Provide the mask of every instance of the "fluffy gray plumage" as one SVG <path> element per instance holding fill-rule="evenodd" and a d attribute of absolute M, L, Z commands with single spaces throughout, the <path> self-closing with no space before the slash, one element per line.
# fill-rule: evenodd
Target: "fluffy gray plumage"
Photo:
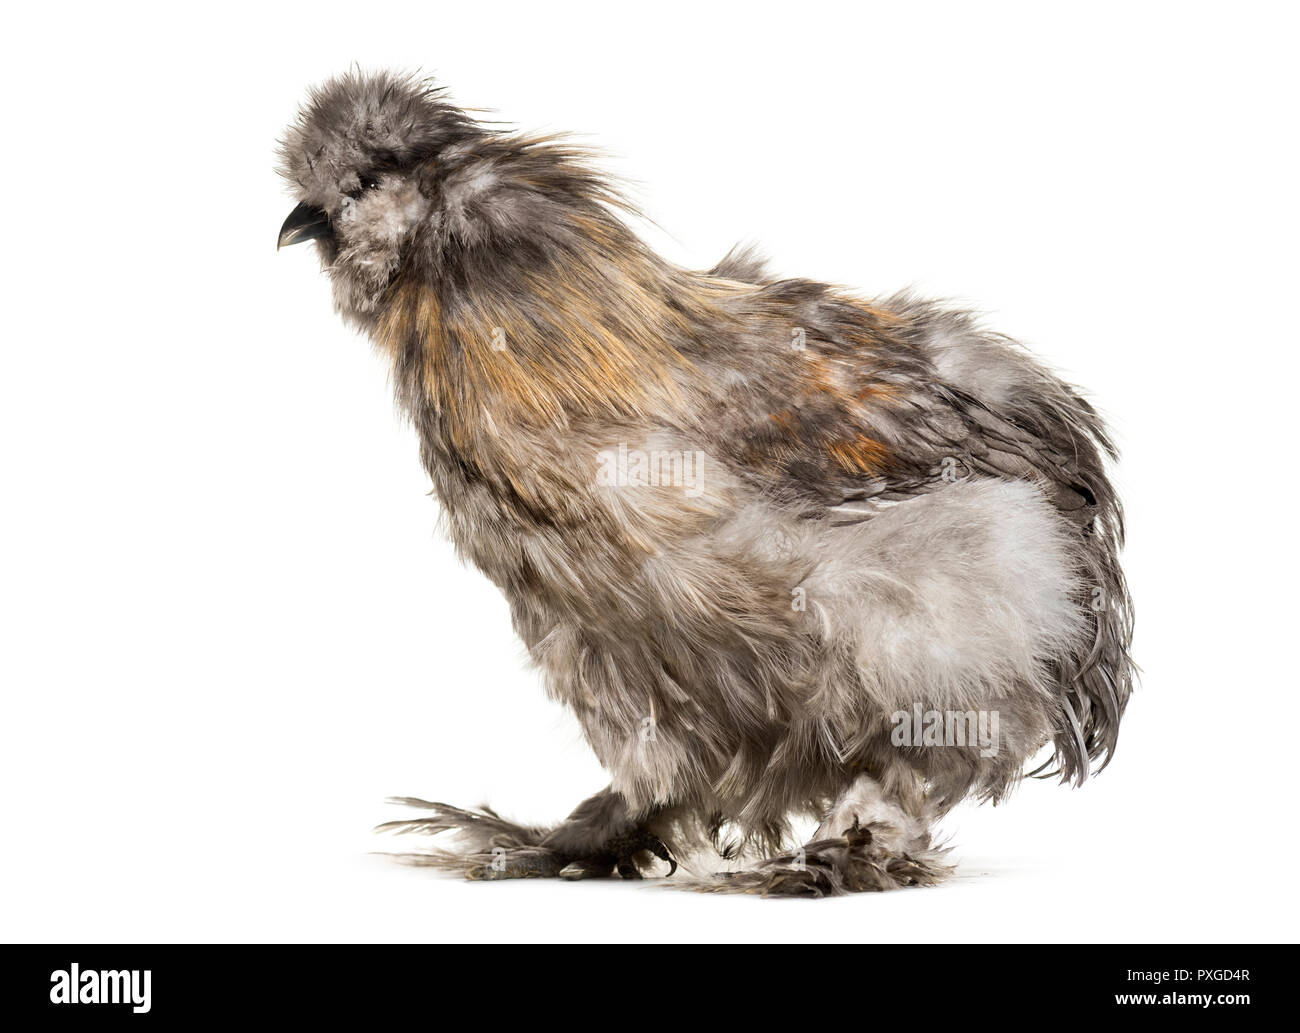
<path fill-rule="evenodd" d="M 499 586 L 552 695 L 571 707 L 612 782 L 556 828 L 524 828 L 482 811 L 409 801 L 429 814 L 395 828 L 460 834 L 460 848 L 415 854 L 419 861 L 481 877 L 634 875 L 711 840 L 732 855 L 771 854 L 724 878 L 699 874 L 699 888 L 813 895 L 936 882 L 948 871 L 929 836 L 934 822 L 964 797 L 1002 798 L 1048 743 L 1062 778 L 1078 782 L 1111 754 L 1132 683 L 1131 606 L 1118 562 L 1123 517 L 1104 464 L 1115 451 L 1093 406 L 1010 340 L 981 330 L 969 315 L 905 295 L 866 302 L 820 282 L 771 276 L 750 252 L 734 253 L 709 272 L 685 271 L 657 257 L 624 225 L 620 196 L 565 140 L 511 135 L 478 124 L 427 83 L 393 75 L 352 73 L 318 87 L 281 145 L 281 170 L 300 202 L 280 242 L 315 239 L 340 314 L 370 335 L 390 365 L 456 548 Z M 993 719 L 996 742 L 900 735 L 901 714 Z M 813 840 L 789 854 L 789 821 L 802 814 L 821 822 Z"/>

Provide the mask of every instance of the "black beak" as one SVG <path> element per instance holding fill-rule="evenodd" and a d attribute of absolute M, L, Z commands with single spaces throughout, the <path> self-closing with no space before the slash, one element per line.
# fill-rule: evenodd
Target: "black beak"
<path fill-rule="evenodd" d="M 331 229 L 327 213 L 322 209 L 301 202 L 289 215 L 280 229 L 277 244 L 277 250 L 285 246 L 296 244 L 328 235 Z"/>

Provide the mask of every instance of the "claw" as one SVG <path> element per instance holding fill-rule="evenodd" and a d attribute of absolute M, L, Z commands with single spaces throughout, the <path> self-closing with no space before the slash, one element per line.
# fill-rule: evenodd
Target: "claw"
<path fill-rule="evenodd" d="M 653 836 L 649 838 L 647 849 L 657 857 L 670 863 L 670 870 L 666 877 L 671 878 L 675 873 L 678 867 L 677 863 L 661 840 Z"/>

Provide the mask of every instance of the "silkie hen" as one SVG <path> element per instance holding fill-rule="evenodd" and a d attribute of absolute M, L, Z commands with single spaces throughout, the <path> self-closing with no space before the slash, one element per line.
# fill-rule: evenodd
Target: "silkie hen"
<path fill-rule="evenodd" d="M 868 302 L 813 280 L 772 277 L 752 254 L 735 251 L 709 272 L 685 271 L 656 256 L 621 220 L 628 207 L 582 152 L 561 139 L 508 134 L 476 122 L 429 83 L 402 76 L 353 72 L 318 87 L 281 144 L 281 170 L 300 202 L 279 233 L 280 245 L 315 240 L 339 313 L 370 336 L 388 363 L 456 547 L 500 587 L 550 693 L 574 712 L 612 783 L 552 829 L 517 826 L 490 812 L 408 800 L 430 813 L 392 828 L 459 832 L 459 848 L 418 854 L 424 862 L 479 878 L 637 876 L 711 843 L 743 864 L 727 875 L 696 872 L 697 888 L 815 896 L 938 882 L 950 870 L 930 836 L 934 822 L 965 797 L 998 800 L 1023 777 L 1029 760 L 1050 742 L 1060 777 L 1079 783 L 1112 753 L 1133 680 L 1130 601 L 1118 562 L 1123 516 L 1104 464 L 1115 452 L 1094 407 L 1010 340 L 982 331 L 969 315 L 903 294 Z M 789 854 L 792 818 L 819 820 L 813 839 Z"/>

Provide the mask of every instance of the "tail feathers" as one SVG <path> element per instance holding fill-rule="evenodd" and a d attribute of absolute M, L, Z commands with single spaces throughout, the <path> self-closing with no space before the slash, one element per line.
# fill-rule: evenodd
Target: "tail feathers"
<path fill-rule="evenodd" d="M 1045 778 L 1059 773 L 1063 781 L 1083 782 L 1091 771 L 1098 772 L 1107 766 L 1114 754 L 1120 723 L 1136 678 L 1136 668 L 1129 654 L 1132 626 L 1131 602 L 1121 576 L 1111 577 L 1103 576 L 1090 581 L 1095 592 L 1085 603 L 1092 610 L 1093 632 L 1090 650 L 1084 655 L 1069 658 L 1060 665 L 1059 678 L 1064 690 L 1056 737 L 1057 771 L 1048 772 Z"/>
<path fill-rule="evenodd" d="M 968 433 L 959 443 L 974 470 L 988 475 L 1035 481 L 1073 529 L 1081 586 L 1076 602 L 1092 631 L 1075 655 L 1056 661 L 1059 711 L 1055 716 L 1055 770 L 1065 781 L 1083 782 L 1097 761 L 1096 771 L 1105 766 L 1114 752 L 1119 724 L 1136 677 L 1129 653 L 1133 627 L 1132 604 L 1119 561 L 1125 533 L 1123 511 L 1107 467 L 1119 453 L 1099 412 L 1081 393 L 1035 359 L 1022 346 L 1007 338 L 981 330 L 971 314 L 947 309 L 903 294 L 888 300 L 885 305 L 909 318 Z"/>
<path fill-rule="evenodd" d="M 1061 451 L 1068 450 L 1080 489 L 1088 498 L 1088 520 L 1077 530 L 1083 589 L 1078 603 L 1087 617 L 1091 632 L 1080 649 L 1057 665 L 1062 695 L 1055 736 L 1056 769 L 1043 775 L 1081 784 L 1091 772 L 1103 770 L 1114 754 L 1120 722 L 1136 679 L 1136 668 L 1130 655 L 1133 626 L 1133 606 L 1119 559 L 1125 536 L 1123 509 L 1105 465 L 1118 454 L 1099 415 L 1082 397 L 1062 385 L 1069 404 L 1044 403 L 1037 413 Z"/>

